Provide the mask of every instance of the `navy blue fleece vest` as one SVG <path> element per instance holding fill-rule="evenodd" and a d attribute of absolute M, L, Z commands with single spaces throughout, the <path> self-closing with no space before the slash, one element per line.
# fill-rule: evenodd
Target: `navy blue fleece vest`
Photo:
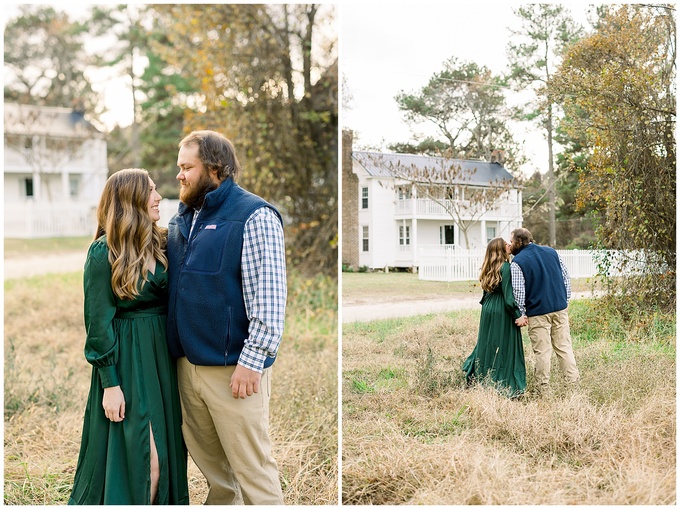
<path fill-rule="evenodd" d="M 525 303 L 527 316 L 538 316 L 566 309 L 568 304 L 567 295 L 558 254 L 553 248 L 546 246 L 541 246 L 531 243 L 523 248 L 512 260 L 520 266 L 524 275 L 526 296 Z"/>
<path fill-rule="evenodd" d="M 242 189 L 230 177 L 215 190 L 207 194 L 189 240 L 194 210 L 181 203 L 179 211 L 168 224 L 169 298 L 167 328 L 167 337 L 170 353 L 176 358 L 184 356 L 195 365 L 217 366 L 236 365 L 248 334 L 249 321 L 246 314 L 241 277 L 241 257 L 245 222 L 255 210 L 264 206 L 271 208 L 280 217 L 276 209 L 259 197 Z M 264 367 L 268 367 L 274 362 L 274 358 L 267 358 Z"/>

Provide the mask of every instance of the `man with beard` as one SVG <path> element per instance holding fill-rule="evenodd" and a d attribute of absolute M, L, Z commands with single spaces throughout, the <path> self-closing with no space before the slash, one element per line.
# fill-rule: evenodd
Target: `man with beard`
<path fill-rule="evenodd" d="M 511 231 L 510 251 L 514 256 L 511 265 L 511 275 L 514 297 L 522 315 L 515 323 L 519 326 L 528 325 L 528 331 L 535 357 L 535 374 L 539 393 L 545 393 L 549 386 L 552 349 L 557 355 L 560 367 L 569 383 L 576 383 L 579 379 L 579 372 L 576 365 L 571 340 L 567 308 L 571 293 L 570 277 L 562 259 L 552 247 L 536 245 L 531 232 L 523 227 Z"/>
<path fill-rule="evenodd" d="M 177 358 L 177 373 L 182 407 L 183 433 L 189 453 L 206 478 L 210 489 L 205 504 L 284 504 L 276 463 L 272 457 L 268 427 L 271 372 L 283 331 L 287 289 L 282 217 L 272 205 L 236 184 L 241 169 L 231 142 L 216 131 L 193 131 L 180 142 L 178 159 L 181 205 L 168 225 L 169 301 L 167 328 L 170 352 Z"/>

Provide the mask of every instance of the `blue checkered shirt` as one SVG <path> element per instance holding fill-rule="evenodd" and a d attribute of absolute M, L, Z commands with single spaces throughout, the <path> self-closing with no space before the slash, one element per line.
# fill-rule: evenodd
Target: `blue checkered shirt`
<path fill-rule="evenodd" d="M 526 308 L 525 303 L 526 299 L 525 284 L 525 279 L 521 268 L 516 262 L 511 262 L 511 279 L 513 290 L 513 295 L 518 306 L 523 316 L 526 316 Z M 562 259 L 558 254 L 562 274 L 567 296 L 567 302 L 571 297 L 571 283 L 569 274 L 567 268 Z"/>
<path fill-rule="evenodd" d="M 287 292 L 285 249 L 283 229 L 281 222 L 274 212 L 268 207 L 261 207 L 253 212 L 246 222 L 244 228 L 241 262 L 243 294 L 246 312 L 249 320 L 249 336 L 246 340 L 238 361 L 239 365 L 261 373 L 266 357 L 275 357 L 283 334 Z M 198 215 L 197 210 L 194 215 L 194 223 Z"/>
<path fill-rule="evenodd" d="M 276 355 L 283 333 L 287 294 L 287 286 L 284 235 L 281 221 L 269 207 L 263 207 L 253 212 L 246 222 L 243 236 L 244 240 L 241 261 L 243 293 L 247 316 L 250 320 L 249 333 L 237 364 L 262 373 L 265 359 Z"/>

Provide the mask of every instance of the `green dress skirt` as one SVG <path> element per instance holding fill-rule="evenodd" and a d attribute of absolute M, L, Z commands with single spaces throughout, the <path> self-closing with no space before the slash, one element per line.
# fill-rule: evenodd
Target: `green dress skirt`
<path fill-rule="evenodd" d="M 469 357 L 464 361 L 463 368 L 468 384 L 477 381 L 487 382 L 493 385 L 502 393 L 510 397 L 516 397 L 526 390 L 526 372 L 521 330 L 514 322 L 521 314 L 513 296 L 509 263 L 505 262 L 501 268 L 501 284 L 491 292 L 484 292 L 481 302 L 482 308 L 477 343 Z"/>
<path fill-rule="evenodd" d="M 135 505 L 150 504 L 150 430 L 152 430 L 159 459 L 160 473 L 157 504 L 188 504 L 187 455 L 181 432 L 181 414 L 175 362 L 169 354 L 166 342 L 167 273 L 159 262 L 154 273 L 149 272 L 140 295 L 133 300 L 120 300 L 113 293 L 111 287 L 111 270 L 106 242 L 103 236 L 90 246 L 84 272 L 84 309 L 86 332 L 85 357 L 93 365 L 90 389 L 85 412 L 81 446 L 72 493 L 68 504 L 101 505 Z M 125 399 L 125 419 L 121 422 L 112 422 L 105 417 L 102 406 L 103 388 L 120 385 Z"/>

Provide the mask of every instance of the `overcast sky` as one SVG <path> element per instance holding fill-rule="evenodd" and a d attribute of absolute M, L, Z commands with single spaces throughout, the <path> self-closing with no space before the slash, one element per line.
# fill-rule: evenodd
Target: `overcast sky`
<path fill-rule="evenodd" d="M 387 149 L 385 144 L 413 140 L 412 133 L 394 99 L 399 92 L 416 92 L 426 85 L 432 75 L 442 70 L 444 61 L 454 56 L 461 61 L 471 61 L 487 67 L 497 75 L 507 70 L 506 48 L 511 36 L 509 28 L 519 29 L 519 19 L 513 12 L 513 4 L 474 2 L 440 4 L 412 2 L 408 4 L 389 5 L 366 3 L 341 5 L 341 70 L 352 98 L 349 109 L 342 112 L 342 125 L 355 131 L 356 146 Z M 533 124 L 519 123 L 513 127 L 517 140 L 524 143 L 530 162 L 522 171 L 530 175 L 536 168 L 545 173 L 547 167 L 547 152 L 545 138 Z M 583 26 L 587 26 L 587 5 L 570 2 L 569 7 L 573 17 Z"/>

